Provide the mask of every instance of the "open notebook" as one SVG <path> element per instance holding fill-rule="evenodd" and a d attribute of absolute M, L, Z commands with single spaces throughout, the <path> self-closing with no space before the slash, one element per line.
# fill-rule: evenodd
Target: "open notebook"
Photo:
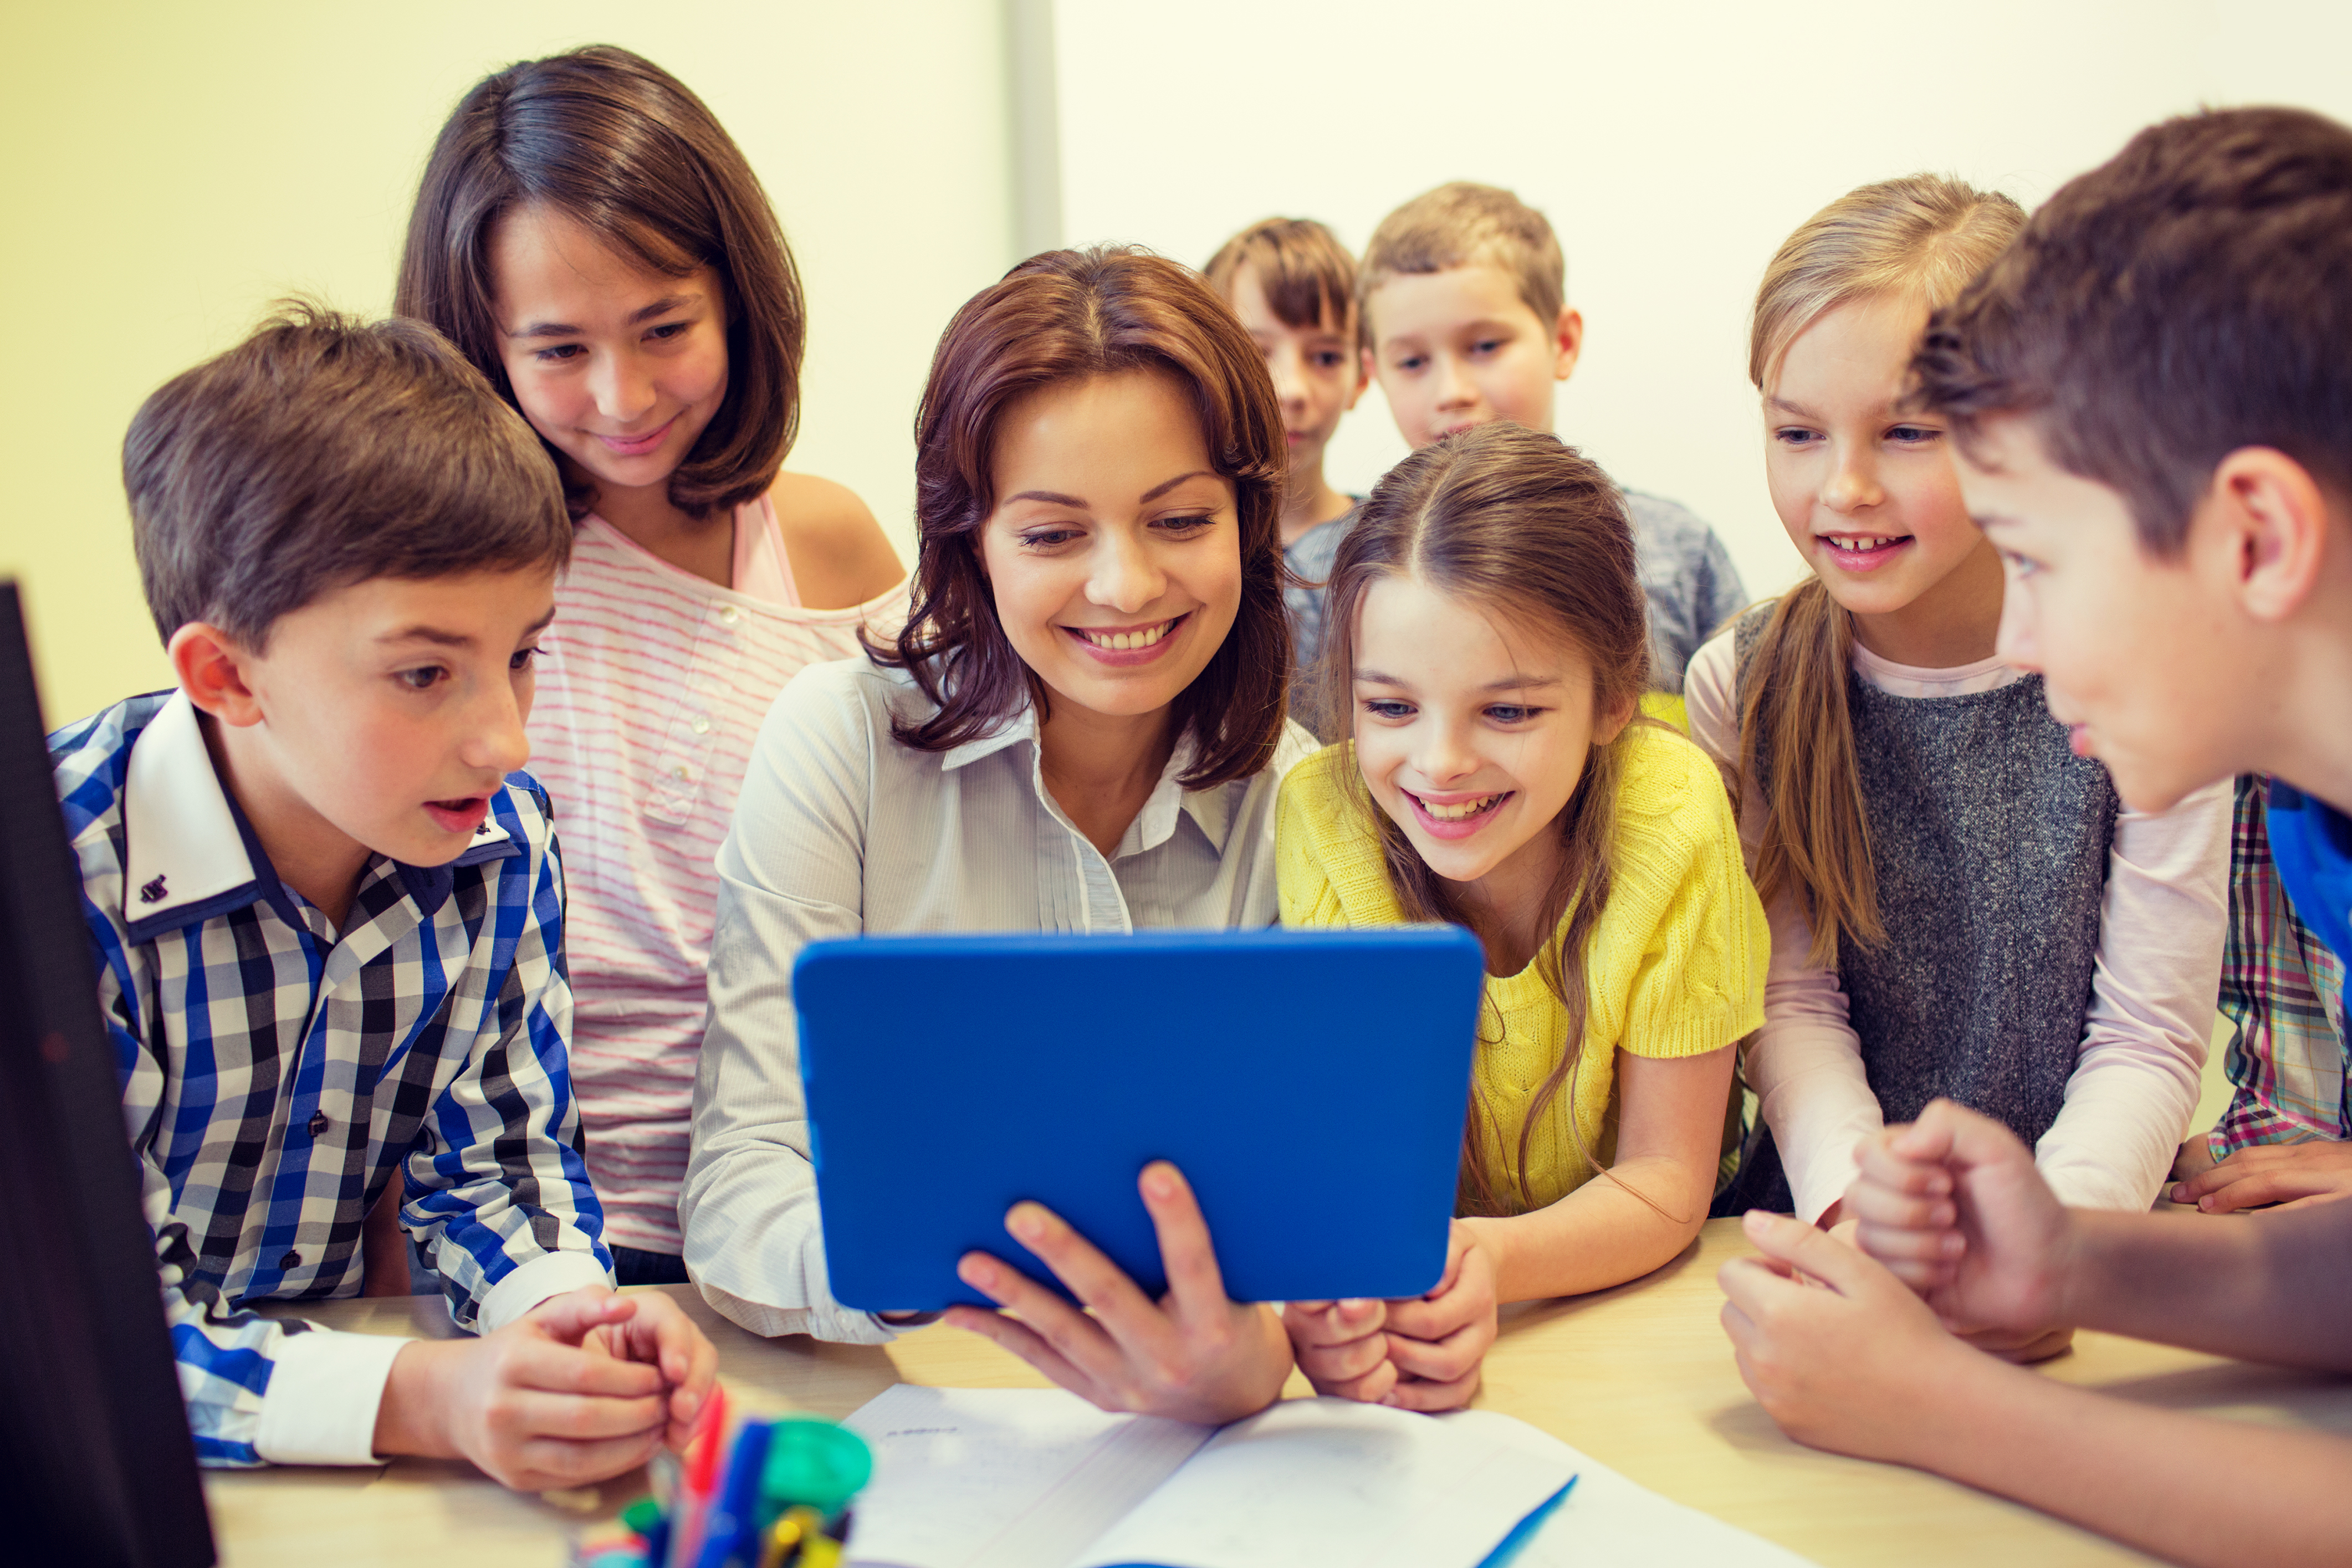
<path fill-rule="evenodd" d="M 1559 1522 L 1577 1518 L 1576 1563 L 1791 1565 L 1802 1560 L 1633 1486 L 1527 1424 L 1486 1411 L 1433 1417 L 1333 1399 L 1290 1400 L 1223 1429 L 1105 1413 L 1065 1391 L 937 1389 L 899 1385 L 848 1418 L 876 1450 L 875 1478 L 858 1500 L 849 1545 L 850 1568 L 1270 1568 L 1313 1562 L 1419 1568 L 1477 1568 L 1507 1561 L 1526 1568 L 1564 1560 Z M 1577 1507 L 1592 1480 L 1600 1507 Z"/>

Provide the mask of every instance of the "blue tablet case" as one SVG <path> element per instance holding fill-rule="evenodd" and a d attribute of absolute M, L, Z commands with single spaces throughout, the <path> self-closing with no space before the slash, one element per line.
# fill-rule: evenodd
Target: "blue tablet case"
<path fill-rule="evenodd" d="M 1143 1166 L 1163 1156 L 1178 1164 L 1200 1197 L 1229 1295 L 1246 1301 L 1412 1296 L 1432 1288 L 1444 1272 L 1483 979 L 1480 944 L 1459 927 L 1425 926 L 1341 931 L 1163 932 L 1126 936 L 875 936 L 811 943 L 793 967 L 803 1068 L 831 1288 L 837 1301 L 869 1311 L 936 1310 L 956 1301 L 990 1304 L 954 1275 L 963 1252 L 982 1249 L 1059 1289 L 1049 1270 L 1003 1228 L 1013 1203 L 1034 1198 L 1067 1219 L 1155 1297 L 1166 1288 L 1156 1238 L 1135 1185 Z"/>

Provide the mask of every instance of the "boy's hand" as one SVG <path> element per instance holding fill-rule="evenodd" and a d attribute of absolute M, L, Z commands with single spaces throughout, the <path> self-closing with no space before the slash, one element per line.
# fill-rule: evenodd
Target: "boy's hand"
<path fill-rule="evenodd" d="M 1053 1270 L 1087 1310 L 1081 1312 L 995 1258 L 974 1251 L 960 1261 L 959 1276 L 1008 1310 L 995 1312 L 961 1304 L 948 1310 L 947 1322 L 988 1337 L 1055 1381 L 1107 1410 L 1140 1412 L 1204 1424 L 1223 1424 L 1255 1413 L 1277 1398 L 1293 1361 L 1281 1321 L 1265 1306 L 1234 1302 L 1226 1296 L 1203 1218 L 1189 1187 L 1173 1166 L 1161 1160 L 1144 1168 L 1138 1184 L 1154 1224 L 1171 1289 L 1156 1304 L 1117 1266 L 1056 1216 L 1034 1202 L 1018 1203 L 1007 1215 L 1006 1230 Z"/>
<path fill-rule="evenodd" d="M 2294 1143 L 2258 1145 L 2240 1150 L 2202 1170 L 2188 1174 L 2168 1193 L 2172 1203 L 2195 1205 L 2200 1211 L 2218 1214 L 2266 1206 L 2297 1207 L 2352 1197 L 2352 1142 L 2318 1139 Z"/>
<path fill-rule="evenodd" d="M 1300 1369 L 1319 1395 L 1380 1404 L 1398 1383 L 1398 1372 L 1389 1358 L 1385 1303 L 1376 1299 L 1286 1303 L 1282 1317 Z"/>
<path fill-rule="evenodd" d="M 1862 1250 L 1918 1292 L 1947 1325 L 1957 1331 L 2006 1330 L 2019 1349 L 2063 1323 L 2063 1296 L 2074 1241 L 2072 1221 L 2033 1166 L 2032 1155 L 2005 1126 L 1948 1101 L 1933 1101 L 1916 1124 L 1885 1128 L 1862 1145 L 1860 1176 L 1846 1196 L 1846 1212 L 1860 1220 L 1856 1237 Z"/>
<path fill-rule="evenodd" d="M 583 1343 L 593 1352 L 657 1367 L 668 1387 L 667 1440 L 671 1448 L 683 1452 L 694 1421 L 716 1380 L 717 1349 L 671 1297 L 649 1290 L 621 1299 L 635 1308 L 632 1314 L 594 1330 Z"/>
<path fill-rule="evenodd" d="M 1742 1228 L 1765 1256 L 1730 1260 L 1717 1273 L 1727 1299 L 1720 1320 L 1733 1344 L 1740 1375 L 1759 1403 L 1790 1437 L 1807 1445 L 1872 1458 L 1909 1461 L 1922 1431 L 1923 1401 L 1977 1358 L 1938 1323 L 1933 1312 L 1887 1269 L 1809 1224 L 1759 1210 L 1746 1215 Z"/>
<path fill-rule="evenodd" d="M 1483 1359 L 1498 1331 L 1496 1260 L 1473 1225 L 1459 1219 L 1452 1221 L 1445 1270 L 1438 1284 L 1422 1297 L 1388 1302 L 1384 1314 L 1388 1357 L 1398 1372 L 1396 1385 L 1382 1402 L 1410 1410 L 1440 1411 L 1465 1406 L 1478 1389 Z"/>
<path fill-rule="evenodd" d="M 639 1301 L 593 1287 L 552 1297 L 506 1327 L 478 1339 L 412 1343 L 396 1354 L 379 1409 L 374 1447 L 378 1454 L 467 1458 L 500 1483 L 522 1491 L 583 1485 L 621 1474 L 646 1461 L 661 1444 L 672 1413 L 663 1369 L 638 1360 L 619 1358 L 586 1343 L 600 1330 L 625 1323 L 641 1311 Z"/>

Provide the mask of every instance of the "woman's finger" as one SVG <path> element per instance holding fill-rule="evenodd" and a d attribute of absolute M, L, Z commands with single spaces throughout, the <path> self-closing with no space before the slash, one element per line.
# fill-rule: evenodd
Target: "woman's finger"
<path fill-rule="evenodd" d="M 1207 1314 L 1222 1314 L 1231 1309 L 1207 1226 L 1190 1185 L 1171 1162 L 1155 1160 L 1139 1174 L 1139 1187 L 1155 1228 L 1176 1316 L 1198 1322 Z"/>
<path fill-rule="evenodd" d="M 1049 1379 L 1102 1408 L 1116 1408 L 1106 1402 L 1104 1388 L 1027 1326 L 1005 1315 L 963 1303 L 949 1308 L 943 1321 L 950 1326 L 983 1336 L 1024 1362 Z"/>
<path fill-rule="evenodd" d="M 1118 1386 L 1124 1358 L 1104 1326 L 1003 1261 L 975 1251 L 959 1261 L 959 1277 L 1017 1316 L 1029 1333 L 1051 1347 L 1076 1374 L 1099 1390 Z M 996 1337 L 993 1332 L 981 1327 L 978 1331 Z"/>

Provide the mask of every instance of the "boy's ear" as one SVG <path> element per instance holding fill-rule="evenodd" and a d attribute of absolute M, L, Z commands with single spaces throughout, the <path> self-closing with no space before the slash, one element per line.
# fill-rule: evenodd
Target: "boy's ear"
<path fill-rule="evenodd" d="M 2267 447 L 2244 447 L 2228 454 L 2217 466 L 2204 506 L 2223 534 L 2215 543 L 2229 551 L 2236 595 L 2248 613 L 2261 622 L 2286 621 L 2306 603 L 2321 577 L 2330 540 L 2331 511 L 2326 493 L 2305 467 L 2282 452 Z"/>
<path fill-rule="evenodd" d="M 222 722 L 241 727 L 257 723 L 262 716 L 260 706 L 247 679 L 247 666 L 252 656 L 230 633 L 206 622 L 190 622 L 177 629 L 167 644 L 167 652 L 181 687 L 198 709 Z"/>
<path fill-rule="evenodd" d="M 1583 327 L 1580 312 L 1563 305 L 1554 327 L 1555 365 L 1555 381 L 1564 382 L 1570 379 L 1580 353 Z"/>

